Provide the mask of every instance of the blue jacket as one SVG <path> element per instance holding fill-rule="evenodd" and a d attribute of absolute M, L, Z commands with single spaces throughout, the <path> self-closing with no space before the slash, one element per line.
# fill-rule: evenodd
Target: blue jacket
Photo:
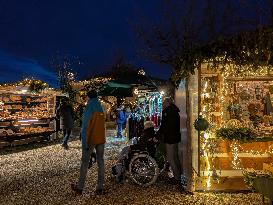
<path fill-rule="evenodd" d="M 85 149 L 83 148 L 87 149 L 88 147 L 86 137 L 86 130 L 89 124 L 90 119 L 91 119 L 94 112 L 103 112 L 103 109 L 100 102 L 99 102 L 98 98 L 93 98 L 89 100 L 83 114 L 82 119 L 81 137 L 82 141 L 82 148 Z"/>
<path fill-rule="evenodd" d="M 124 111 L 120 109 L 118 109 L 117 112 L 117 123 L 119 124 L 123 124 L 125 121 L 126 120 Z"/>

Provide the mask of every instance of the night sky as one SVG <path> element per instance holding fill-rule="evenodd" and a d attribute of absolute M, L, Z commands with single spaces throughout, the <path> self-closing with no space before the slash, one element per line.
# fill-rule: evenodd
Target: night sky
<path fill-rule="evenodd" d="M 122 55 L 126 61 L 144 69 L 148 73 L 153 76 L 168 79 L 171 70 L 167 67 L 147 61 L 138 55 L 139 47 L 133 28 L 135 19 L 143 15 L 158 16 L 156 8 L 161 0 L 82 0 L 0 0 L 0 69 L 1 73 L 0 78 L 0 82 L 8 82 L 22 79 L 24 77 L 32 77 L 44 80 L 52 85 L 56 85 L 56 77 L 55 72 L 50 66 L 51 60 L 55 58 L 57 54 L 73 56 L 80 60 L 81 64 L 74 68 L 78 75 L 78 79 L 105 71 L 114 61 L 115 57 Z"/>
<path fill-rule="evenodd" d="M 56 84 L 56 78 L 55 71 L 50 68 L 50 62 L 58 55 L 70 56 L 73 58 L 78 58 L 82 64 L 75 68 L 79 79 L 85 76 L 94 74 L 104 70 L 112 64 L 117 56 L 124 56 L 125 60 L 137 66 L 143 68 L 149 73 L 155 76 L 168 79 L 170 71 L 164 67 L 148 62 L 137 54 L 138 50 L 135 36 L 133 33 L 133 21 L 139 10 L 150 10 L 157 1 L 146 1 L 124 0 L 118 1 L 100 0 L 96 1 L 88 0 L 48 0 L 44 1 L 38 0 L 0 0 L 0 24 L 1 28 L 0 37 L 0 82 L 7 82 L 21 79 L 24 77 L 35 77 L 46 81 L 52 84 Z M 160 72 L 152 72 L 158 68 Z"/>

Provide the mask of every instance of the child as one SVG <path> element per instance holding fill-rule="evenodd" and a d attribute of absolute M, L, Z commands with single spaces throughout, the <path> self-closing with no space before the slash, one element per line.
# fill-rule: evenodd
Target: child
<path fill-rule="evenodd" d="M 156 141 L 154 128 L 155 126 L 153 122 L 151 121 L 146 121 L 144 125 L 144 130 L 142 134 L 139 138 L 137 142 L 132 144 L 134 145 L 130 145 L 123 148 L 118 158 L 116 165 L 112 167 L 112 172 L 116 177 L 117 182 L 121 182 L 123 178 L 123 174 L 125 170 L 124 162 L 126 158 L 129 159 L 129 155 L 132 150 L 137 149 L 143 150 L 147 149 L 148 152 L 150 156 L 154 157 L 155 156 L 156 148 Z"/>

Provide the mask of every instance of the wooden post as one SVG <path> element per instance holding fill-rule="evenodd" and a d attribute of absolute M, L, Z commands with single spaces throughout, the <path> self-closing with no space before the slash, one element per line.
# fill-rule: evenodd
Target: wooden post
<path fill-rule="evenodd" d="M 201 112 L 201 62 L 198 67 L 198 116 Z M 200 165 L 200 142 L 201 144 L 200 137 L 200 131 L 198 131 L 198 177 L 200 177 L 200 168 L 201 170 Z"/>
<path fill-rule="evenodd" d="M 192 110 L 190 103 L 189 88 L 189 79 L 188 77 L 185 81 L 186 97 L 186 105 L 187 123 L 187 158 L 188 156 L 187 163 L 188 161 L 187 166 L 188 179 L 188 183 L 187 187 L 188 191 L 193 191 L 193 175 L 192 158 L 192 151 L 191 126 L 191 119 L 190 114 Z"/>

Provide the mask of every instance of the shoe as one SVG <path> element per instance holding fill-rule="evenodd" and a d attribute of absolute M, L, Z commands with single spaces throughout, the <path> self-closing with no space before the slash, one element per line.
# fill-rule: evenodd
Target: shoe
<path fill-rule="evenodd" d="M 71 187 L 74 192 L 78 194 L 82 194 L 82 191 L 84 190 L 79 189 L 76 184 L 71 184 Z"/>
<path fill-rule="evenodd" d="M 69 148 L 68 145 L 62 144 L 62 147 L 64 147 L 64 149 L 68 149 Z"/>
<path fill-rule="evenodd" d="M 182 193 L 188 195 L 194 195 L 194 193 L 189 191 L 184 190 Z"/>
<path fill-rule="evenodd" d="M 104 195 L 105 193 L 104 189 L 97 189 L 95 192 L 96 195 Z"/>
<path fill-rule="evenodd" d="M 124 178 L 125 177 L 121 174 L 122 175 L 116 176 L 116 182 L 119 183 L 123 182 Z"/>
<path fill-rule="evenodd" d="M 173 177 L 169 179 L 168 182 L 169 184 L 174 185 L 181 185 L 181 181 L 176 179 Z"/>
<path fill-rule="evenodd" d="M 187 192 L 185 188 L 182 186 L 180 187 L 179 188 L 180 192 L 185 193 Z"/>
<path fill-rule="evenodd" d="M 112 169 L 112 175 L 116 176 L 118 174 L 116 168 L 116 166 L 113 166 Z"/>

